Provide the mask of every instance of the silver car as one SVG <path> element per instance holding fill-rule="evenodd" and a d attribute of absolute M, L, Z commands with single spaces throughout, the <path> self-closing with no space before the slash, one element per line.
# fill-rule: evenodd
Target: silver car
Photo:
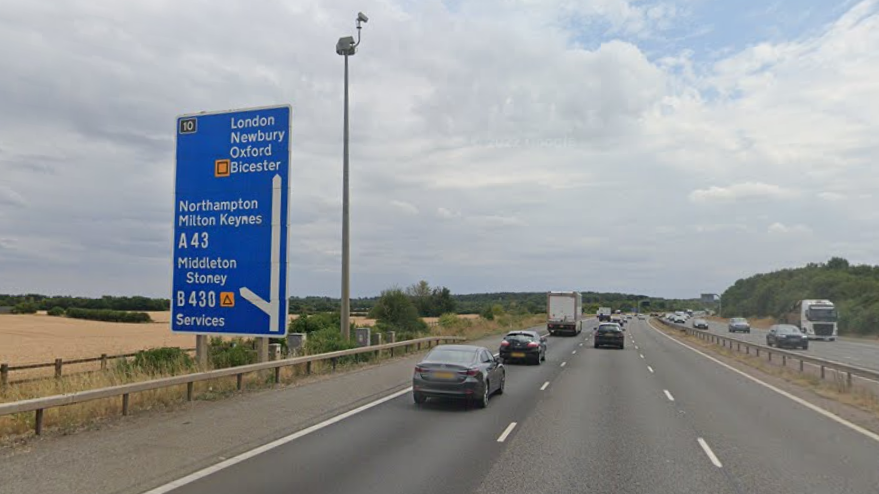
<path fill-rule="evenodd" d="M 735 317 L 730 319 L 728 326 L 728 333 L 736 332 L 751 333 L 750 323 L 744 318 L 739 317 Z"/>

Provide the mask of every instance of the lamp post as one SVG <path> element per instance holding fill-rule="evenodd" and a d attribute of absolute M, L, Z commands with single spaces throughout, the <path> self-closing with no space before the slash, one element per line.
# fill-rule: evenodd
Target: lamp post
<path fill-rule="evenodd" d="M 350 340 L 350 254 L 349 231 L 349 140 L 348 107 L 348 57 L 354 55 L 360 42 L 361 23 L 368 22 L 368 18 L 362 12 L 357 15 L 356 23 L 357 33 L 357 42 L 352 36 L 343 37 L 338 40 L 336 47 L 336 53 L 344 57 L 344 120 L 343 143 L 343 216 L 342 239 L 342 278 L 341 311 L 341 335 L 346 340 Z"/>

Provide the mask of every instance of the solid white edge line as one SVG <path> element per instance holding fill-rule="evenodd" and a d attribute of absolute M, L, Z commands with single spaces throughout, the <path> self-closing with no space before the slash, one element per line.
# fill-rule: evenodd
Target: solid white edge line
<path fill-rule="evenodd" d="M 732 371 L 781 395 L 809 409 L 857 432 L 875 441 L 879 442 L 879 435 L 860 426 L 838 416 L 829 411 L 761 380 L 729 365 L 701 351 L 675 339 L 655 327 L 651 324 L 648 325 L 659 334 L 680 345 Z"/>
<path fill-rule="evenodd" d="M 664 389 L 665 390 L 663 390 L 669 401 L 670 401 L 674 402 L 675 400 L 674 398 L 669 391 Z"/>
<path fill-rule="evenodd" d="M 540 390 L 542 391 L 546 389 L 550 383 L 551 382 L 547 381 L 541 386 Z"/>
<path fill-rule="evenodd" d="M 224 469 L 254 457 L 260 454 L 288 443 L 339 422 L 357 414 L 411 392 L 412 386 L 407 388 L 321 422 L 274 441 L 218 463 L 143 493 L 144 494 L 164 494 L 179 488 Z"/>
<path fill-rule="evenodd" d="M 566 361 L 564 362 L 562 362 L 560 366 L 563 367 L 566 365 Z"/>
<path fill-rule="evenodd" d="M 722 464 L 704 439 L 698 436 L 697 440 L 700 445 L 705 453 L 709 458 L 712 463 L 718 468 L 722 468 Z"/>
<path fill-rule="evenodd" d="M 647 369 L 648 367 L 649 372 L 654 373 L 654 369 L 650 366 L 648 364 Z"/>
<path fill-rule="evenodd" d="M 517 425 L 517 422 L 511 422 L 508 426 L 498 438 L 497 441 L 499 443 L 503 443 Z"/>

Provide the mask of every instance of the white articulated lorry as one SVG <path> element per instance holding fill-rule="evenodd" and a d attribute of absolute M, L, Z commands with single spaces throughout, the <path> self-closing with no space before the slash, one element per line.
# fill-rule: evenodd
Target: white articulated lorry
<path fill-rule="evenodd" d="M 563 334 L 578 335 L 582 329 L 582 296 L 580 292 L 568 292 L 554 291 L 547 294 L 547 329 L 551 335 Z"/>
<path fill-rule="evenodd" d="M 794 304 L 786 315 L 785 322 L 795 325 L 810 339 L 815 340 L 819 339 L 833 341 L 838 337 L 838 316 L 837 309 L 830 300 L 801 300 Z"/>

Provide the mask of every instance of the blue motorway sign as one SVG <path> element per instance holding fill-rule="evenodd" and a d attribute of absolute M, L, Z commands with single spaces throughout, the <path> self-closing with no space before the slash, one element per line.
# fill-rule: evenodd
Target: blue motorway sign
<path fill-rule="evenodd" d="M 280 337 L 286 335 L 288 306 L 287 289 L 288 212 L 291 111 L 289 105 L 232 111 L 186 115 L 177 118 L 171 331 L 183 333 Z"/>

